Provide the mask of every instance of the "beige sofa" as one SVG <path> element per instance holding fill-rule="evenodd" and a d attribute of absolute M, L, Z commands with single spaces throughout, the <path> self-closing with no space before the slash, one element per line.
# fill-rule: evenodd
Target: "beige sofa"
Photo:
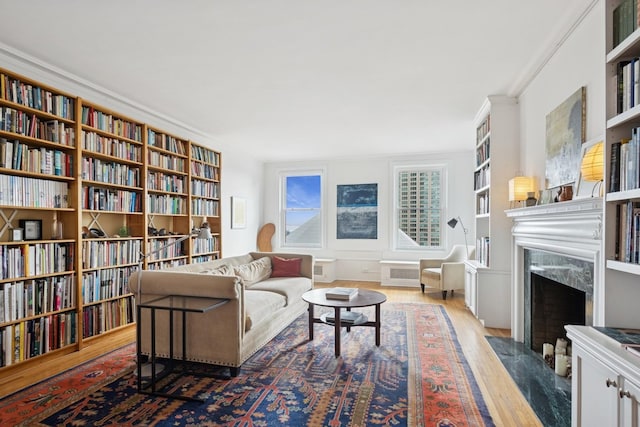
<path fill-rule="evenodd" d="M 140 301 L 145 302 L 167 295 L 197 296 L 228 299 L 227 303 L 209 312 L 187 314 L 187 360 L 231 367 L 232 376 L 237 375 L 242 364 L 246 360 L 304 312 L 308 306 L 301 298 L 303 293 L 313 288 L 313 255 L 253 252 L 245 255 L 225 258 L 209 262 L 192 264 L 155 271 L 143 271 L 140 280 L 141 293 Z M 168 313 L 164 310 L 156 310 L 156 356 L 169 357 Z M 143 308 L 141 326 L 141 351 L 147 355 L 151 353 L 150 310 Z M 182 344 L 181 333 L 175 333 L 174 357 L 182 358 Z M 129 279 L 129 286 L 134 295 L 138 293 L 138 272 L 134 272 Z M 270 277 L 274 272 L 291 276 L 291 269 L 299 264 L 299 274 L 294 277 Z M 181 315 L 174 315 L 174 331 L 181 331 Z"/>

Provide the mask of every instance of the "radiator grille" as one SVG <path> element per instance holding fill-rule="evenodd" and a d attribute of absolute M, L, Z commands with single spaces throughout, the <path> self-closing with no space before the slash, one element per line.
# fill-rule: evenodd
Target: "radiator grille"
<path fill-rule="evenodd" d="M 409 279 L 413 280 L 415 279 L 419 279 L 418 269 L 395 268 L 390 268 L 390 273 L 389 275 L 390 279 Z"/>
<path fill-rule="evenodd" d="M 315 265 L 314 268 L 314 275 L 319 276 L 323 276 L 323 266 L 321 265 Z"/>

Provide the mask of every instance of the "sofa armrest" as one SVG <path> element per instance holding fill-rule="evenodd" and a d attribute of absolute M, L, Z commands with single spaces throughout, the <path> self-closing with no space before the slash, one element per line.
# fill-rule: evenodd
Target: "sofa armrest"
<path fill-rule="evenodd" d="M 313 255 L 303 254 L 284 253 L 264 252 L 251 252 L 250 255 L 255 259 L 263 257 L 268 257 L 272 258 L 275 256 L 288 259 L 293 258 L 302 258 L 301 267 L 301 276 L 306 277 L 313 280 L 314 260 Z"/>
<path fill-rule="evenodd" d="M 240 299 L 242 292 L 242 285 L 237 276 L 225 276 L 199 273 L 195 273 L 163 270 L 145 271 L 132 273 L 129 279 L 129 288 L 133 294 L 138 294 L 138 275 L 141 274 L 140 283 L 142 290 L 141 295 L 172 295 L 195 296 L 213 298 Z"/>

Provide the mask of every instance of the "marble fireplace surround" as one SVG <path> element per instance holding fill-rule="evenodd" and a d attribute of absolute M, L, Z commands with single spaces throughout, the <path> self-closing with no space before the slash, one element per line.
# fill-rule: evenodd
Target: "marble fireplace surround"
<path fill-rule="evenodd" d="M 512 272 L 511 331 L 514 341 L 525 342 L 525 281 L 529 281 L 529 255 L 541 251 L 549 255 L 558 254 L 563 258 L 575 259 L 577 264 L 593 265 L 592 274 L 593 284 L 590 304 L 592 308 L 589 318 L 594 326 L 602 325 L 604 320 L 602 240 L 602 228 L 603 206 L 601 198 L 587 198 L 570 201 L 510 210 L 505 214 L 513 220 L 512 237 Z"/>

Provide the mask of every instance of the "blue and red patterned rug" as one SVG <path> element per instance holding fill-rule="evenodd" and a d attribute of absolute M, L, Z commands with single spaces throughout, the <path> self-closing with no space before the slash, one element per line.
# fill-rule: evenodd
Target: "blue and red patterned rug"
<path fill-rule="evenodd" d="M 136 393 L 135 347 L 130 345 L 5 398 L 0 403 L 0 425 L 57 426 L 92 426 L 107 425 L 130 426 L 271 426 L 275 425 L 310 426 L 494 426 L 471 371 L 464 357 L 449 318 L 441 305 L 385 302 L 382 306 L 382 329 L 381 346 L 376 348 L 373 327 L 355 327 L 342 335 L 342 357 L 334 358 L 333 326 L 315 325 L 315 339 L 309 342 L 307 316 L 303 315 L 245 363 L 237 377 L 228 379 L 228 370 L 221 370 L 217 378 L 186 375 L 175 378 L 167 384 L 167 391 L 203 398 L 203 403 L 144 395 Z M 211 370 L 209 366 L 197 366 L 204 371 Z"/>

